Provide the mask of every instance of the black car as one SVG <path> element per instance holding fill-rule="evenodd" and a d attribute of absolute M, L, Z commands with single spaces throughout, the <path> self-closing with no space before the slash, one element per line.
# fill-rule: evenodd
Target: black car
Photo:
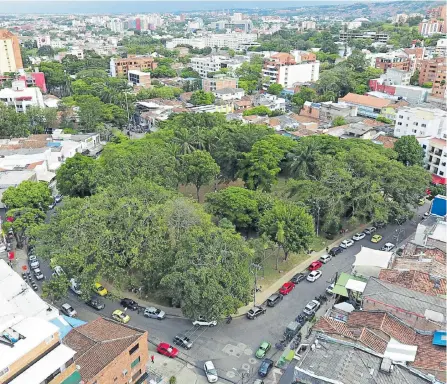
<path fill-rule="evenodd" d="M 329 251 L 329 255 L 333 256 L 333 257 L 343 252 L 343 248 L 339 247 L 335 247 L 333 248 Z"/>
<path fill-rule="evenodd" d="M 129 298 L 123 298 L 120 302 L 121 306 L 128 308 L 135 311 L 136 310 L 138 309 L 139 305 L 138 303 L 133 300 Z"/>
<path fill-rule="evenodd" d="M 272 369 L 274 362 L 270 359 L 267 358 L 263 360 L 258 370 L 258 372 L 259 376 L 264 377 L 266 377 L 271 369 Z"/>
<path fill-rule="evenodd" d="M 378 222 L 374 222 L 373 225 L 374 226 L 379 229 L 386 227 L 387 224 L 384 222 L 380 221 Z"/>
<path fill-rule="evenodd" d="M 246 315 L 249 319 L 253 320 L 259 316 L 266 313 L 266 309 L 262 307 L 254 307 L 248 311 Z"/>
<path fill-rule="evenodd" d="M 188 350 L 192 348 L 193 342 L 186 336 L 182 334 L 179 334 L 175 336 L 173 340 L 173 343 L 184 348 Z"/>
<path fill-rule="evenodd" d="M 93 308 L 97 310 L 101 310 L 105 308 L 105 305 L 100 299 L 96 298 L 92 298 L 86 302 L 86 304 Z"/>
<path fill-rule="evenodd" d="M 306 276 L 306 275 L 302 273 L 297 273 L 299 274 L 294 275 L 290 280 L 292 283 L 297 284 L 303 280 L 305 280 Z"/>
<path fill-rule="evenodd" d="M 273 307 L 277 305 L 282 299 L 283 301 L 283 295 L 282 295 L 278 293 L 274 293 L 276 294 L 272 294 L 267 300 L 267 304 L 269 307 Z"/>

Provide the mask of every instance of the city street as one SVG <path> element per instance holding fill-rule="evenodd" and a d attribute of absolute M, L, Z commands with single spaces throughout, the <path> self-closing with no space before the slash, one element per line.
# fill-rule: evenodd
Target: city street
<path fill-rule="evenodd" d="M 191 350 L 187 351 L 181 348 L 181 358 L 195 364 L 198 368 L 196 373 L 204 375 L 201 368 L 205 360 L 213 360 L 221 378 L 225 378 L 237 383 L 242 381 L 242 373 L 249 372 L 251 377 L 256 377 L 260 361 L 253 356 L 261 341 L 267 341 L 274 345 L 281 337 L 287 325 L 300 313 L 307 303 L 315 297 L 324 293 L 326 288 L 334 278 L 336 273 L 349 272 L 354 261 L 354 255 L 359 252 L 361 245 L 378 250 L 387 242 L 396 243 L 396 236 L 399 235 L 398 242 L 401 243 L 413 233 L 422 214 L 426 211 L 430 205 L 426 204 L 418 209 L 418 216 L 415 220 L 406 222 L 402 226 L 390 225 L 375 232 L 382 235 L 383 239 L 377 244 L 371 242 L 368 235 L 321 267 L 323 276 L 314 283 L 302 281 L 275 308 L 268 308 L 266 314 L 252 321 L 244 317 L 236 318 L 228 325 L 223 319 L 216 327 L 193 327 L 191 320 L 170 316 L 161 321 L 146 318 L 134 311 L 128 311 L 131 319 L 128 324 L 148 331 L 150 341 L 157 345 L 160 341 L 172 342 L 173 337 L 180 332 L 186 334 L 193 340 L 194 344 Z M 67 301 L 77 310 L 80 319 L 88 321 L 99 315 L 108 316 L 116 309 L 122 308 L 118 303 L 105 299 L 106 308 L 101 311 L 96 311 L 82 302 L 70 291 Z M 263 380 L 266 384 L 278 382 L 280 377 L 273 370 L 268 378 Z M 267 356 L 274 360 L 279 358 L 281 352 L 272 347 Z M 43 269 L 46 276 L 50 275 L 49 269 Z"/>

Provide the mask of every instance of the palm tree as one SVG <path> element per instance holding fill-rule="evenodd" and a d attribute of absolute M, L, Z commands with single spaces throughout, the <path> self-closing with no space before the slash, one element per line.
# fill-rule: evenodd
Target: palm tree
<path fill-rule="evenodd" d="M 278 224 L 276 236 L 276 241 L 278 248 L 276 262 L 276 270 L 278 270 L 278 265 L 279 253 L 282 246 L 283 248 L 283 246 L 285 239 L 284 227 L 284 223 L 283 221 L 279 221 Z"/>
<path fill-rule="evenodd" d="M 317 147 L 311 143 L 307 143 L 298 147 L 287 155 L 288 159 L 288 175 L 295 178 L 306 179 L 310 174 L 312 177 L 315 171 L 316 151 Z"/>
<path fill-rule="evenodd" d="M 177 130 L 176 129 L 174 136 L 173 140 L 172 140 L 174 144 L 178 144 L 180 148 L 180 153 L 182 154 L 186 154 L 191 153 L 196 149 L 194 145 L 194 139 L 190 133 L 186 128 L 181 128 Z"/>

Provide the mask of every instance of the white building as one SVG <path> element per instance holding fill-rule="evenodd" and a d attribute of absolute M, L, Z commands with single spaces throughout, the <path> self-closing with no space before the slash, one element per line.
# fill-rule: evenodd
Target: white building
<path fill-rule="evenodd" d="M 425 154 L 424 161 L 424 167 L 432 174 L 442 178 L 446 179 L 447 175 L 446 171 L 447 155 L 447 150 L 446 139 L 439 138 L 433 137 L 424 137 L 422 138 L 418 138 L 418 141 L 424 150 Z M 445 131 L 442 137 L 446 136 Z"/>
<path fill-rule="evenodd" d="M 257 34 L 239 33 L 229 33 L 227 34 L 213 34 L 201 37 L 191 38 L 176 38 L 166 43 L 166 48 L 174 48 L 178 45 L 190 45 L 194 48 L 202 49 L 206 47 L 216 48 L 222 48 L 226 47 L 231 49 L 238 50 L 242 48 L 253 44 L 254 46 L 257 39 Z"/>
<path fill-rule="evenodd" d="M 110 20 L 109 25 L 110 30 L 117 33 L 124 32 L 124 23 L 121 19 L 117 18 L 114 18 Z"/>
<path fill-rule="evenodd" d="M 314 21 L 306 20 L 301 22 L 301 29 L 304 30 L 315 30 L 316 28 L 316 22 Z"/>
<path fill-rule="evenodd" d="M 26 112 L 26 109 L 30 106 L 36 106 L 42 108 L 46 107 L 45 106 L 42 93 L 39 87 L 26 87 L 25 80 L 16 80 L 12 82 L 12 88 L 5 88 L 0 90 L 0 102 L 3 102 L 7 105 L 15 108 L 16 112 Z"/>
<path fill-rule="evenodd" d="M 223 89 L 215 90 L 213 93 L 216 98 L 225 101 L 236 100 L 240 100 L 245 94 L 245 93 L 244 89 L 240 88 L 225 88 Z"/>
<path fill-rule="evenodd" d="M 445 39 L 439 39 L 437 42 L 437 47 L 436 45 L 435 53 L 439 56 L 447 56 L 447 38 L 443 38 Z"/>
<path fill-rule="evenodd" d="M 411 72 L 398 69 L 394 68 L 388 68 L 386 72 L 379 77 L 383 80 L 383 84 L 388 85 L 409 85 L 410 83 L 411 76 L 412 76 Z"/>
<path fill-rule="evenodd" d="M 253 102 L 255 106 L 265 106 L 271 110 L 274 111 L 276 110 L 285 112 L 286 110 L 286 100 L 275 95 L 268 94 L 268 93 L 258 95 Z"/>
<path fill-rule="evenodd" d="M 432 137 L 446 139 L 446 134 L 447 112 L 439 109 L 431 109 L 419 107 L 414 108 L 408 107 L 403 107 L 398 110 L 396 114 L 396 121 L 394 135 L 399 138 L 403 136 Z"/>
<path fill-rule="evenodd" d="M 191 62 L 190 65 L 192 69 L 199 73 L 202 78 L 207 78 L 208 73 L 214 72 L 218 72 L 222 68 L 229 68 L 230 72 L 234 72 L 237 68 L 241 66 L 244 60 L 229 59 L 223 56 L 210 56 L 208 57 L 199 57 L 191 58 Z"/>
<path fill-rule="evenodd" d="M 52 41 L 51 39 L 50 46 L 54 49 L 61 49 L 65 47 L 66 43 L 66 42 L 59 39 L 53 39 Z"/>
<path fill-rule="evenodd" d="M 51 46 L 51 39 L 49 35 L 46 35 L 42 36 L 37 36 L 35 39 L 37 47 L 38 48 L 42 47 L 43 46 Z"/>

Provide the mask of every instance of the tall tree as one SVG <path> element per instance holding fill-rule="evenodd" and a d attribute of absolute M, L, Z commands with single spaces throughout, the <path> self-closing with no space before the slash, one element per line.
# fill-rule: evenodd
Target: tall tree
<path fill-rule="evenodd" d="M 53 199 L 51 195 L 51 192 L 48 186 L 45 182 L 23 181 L 16 187 L 10 187 L 3 193 L 2 202 L 6 205 L 8 209 L 23 208 L 34 208 L 45 212 Z"/>
<path fill-rule="evenodd" d="M 398 153 L 398 160 L 407 166 L 412 165 L 423 165 L 424 151 L 415 136 L 403 136 L 397 140 L 394 146 L 394 150 Z"/>
<path fill-rule="evenodd" d="M 22 208 L 9 209 L 7 215 L 14 220 L 12 221 L 6 221 L 4 225 L 4 230 L 13 229 L 14 236 L 16 240 L 18 248 L 22 248 L 25 240 L 29 235 L 31 230 L 36 226 L 44 221 L 45 215 L 43 211 L 35 208 L 24 207 Z"/>

